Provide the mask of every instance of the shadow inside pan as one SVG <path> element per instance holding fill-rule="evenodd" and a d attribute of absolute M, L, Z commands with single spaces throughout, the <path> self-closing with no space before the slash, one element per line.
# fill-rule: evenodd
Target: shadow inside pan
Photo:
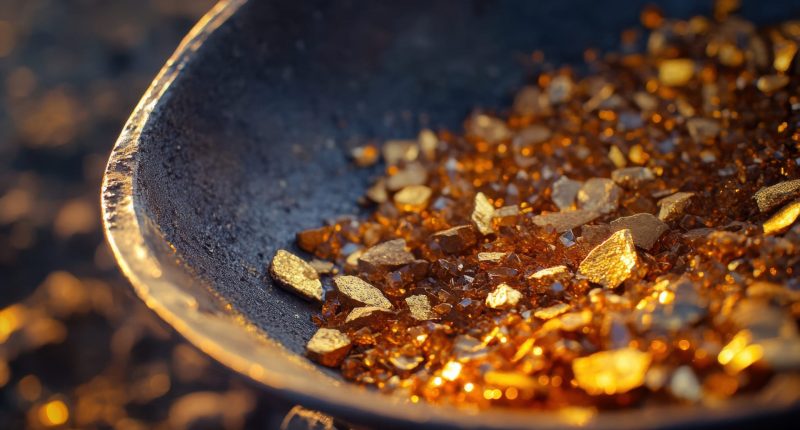
<path fill-rule="evenodd" d="M 356 202 L 380 168 L 358 169 L 347 159 L 347 148 L 372 140 L 414 137 L 421 127 L 457 129 L 472 108 L 504 109 L 530 69 L 529 53 L 540 49 L 551 64 L 580 64 L 585 48 L 615 49 L 621 30 L 636 25 L 644 0 L 531 2 L 497 2 L 493 1 L 305 2 L 279 0 L 247 2 L 192 53 L 139 132 L 133 185 L 134 205 L 140 219 L 146 219 L 147 247 L 175 252 L 192 274 L 192 280 L 181 285 L 199 298 L 208 288 L 251 324 L 293 353 L 302 355 L 305 343 L 315 330 L 309 316 L 318 309 L 275 286 L 265 274 L 270 259 L 278 248 L 294 249 L 295 232 L 321 225 L 324 220 L 347 214 L 364 215 Z M 776 21 L 791 12 L 778 2 L 745 9 L 744 14 L 758 22 Z M 710 3 L 689 0 L 663 2 L 668 17 L 707 13 Z M 202 306 L 217 307 L 215 300 L 200 300 Z M 334 379 L 337 373 L 323 369 Z"/>

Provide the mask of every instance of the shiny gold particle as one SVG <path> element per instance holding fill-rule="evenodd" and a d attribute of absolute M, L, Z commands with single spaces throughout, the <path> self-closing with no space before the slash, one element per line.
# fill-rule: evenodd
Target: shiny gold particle
<path fill-rule="evenodd" d="M 779 233 L 793 224 L 800 215 L 800 200 L 791 203 L 785 206 L 769 219 L 763 223 L 764 234 L 769 235 Z"/>
<path fill-rule="evenodd" d="M 351 342 L 347 335 L 338 330 L 325 328 L 320 328 L 309 341 L 306 347 L 307 355 L 313 360 L 327 367 L 337 367 L 341 362 L 352 347 Z"/>
<path fill-rule="evenodd" d="M 625 393 L 642 385 L 652 359 L 650 354 L 633 348 L 623 348 L 621 349 L 598 352 L 588 356 L 575 359 L 572 364 L 572 369 L 579 387 L 593 395 L 605 394 L 609 395 Z"/>
<path fill-rule="evenodd" d="M 779 72 L 784 73 L 789 69 L 794 58 L 798 50 L 798 45 L 794 42 L 787 39 L 777 41 L 774 45 L 774 56 L 773 67 Z"/>
<path fill-rule="evenodd" d="M 351 151 L 351 156 L 356 164 L 360 167 L 366 167 L 376 164 L 380 155 L 377 147 L 373 145 L 366 145 L 353 148 Z"/>
<path fill-rule="evenodd" d="M 800 196 L 800 179 L 796 179 L 778 183 L 774 185 L 761 188 L 753 196 L 761 212 L 767 212 L 773 209 L 791 199 Z"/>
<path fill-rule="evenodd" d="M 615 170 L 611 173 L 611 179 L 622 187 L 629 189 L 638 189 L 643 184 L 655 179 L 655 176 L 651 170 L 646 167 L 629 167 Z"/>
<path fill-rule="evenodd" d="M 765 93 L 769 94 L 781 89 L 785 87 L 790 82 L 790 78 L 785 75 L 767 75 L 759 78 L 756 85 L 759 90 Z"/>
<path fill-rule="evenodd" d="M 561 211 L 571 209 L 575 203 L 576 196 L 583 185 L 582 182 L 570 179 L 565 176 L 563 176 L 553 183 L 551 197 L 552 200 Z"/>
<path fill-rule="evenodd" d="M 706 118 L 690 118 L 686 123 L 687 130 L 694 141 L 700 144 L 713 144 L 714 140 L 719 134 L 721 130 L 720 124 L 717 120 Z"/>
<path fill-rule="evenodd" d="M 278 284 L 290 291 L 310 300 L 321 301 L 323 294 L 322 282 L 319 279 L 318 272 L 304 260 L 284 250 L 278 250 L 273 259 L 270 268 L 271 277 L 276 280 Z"/>
<path fill-rule="evenodd" d="M 637 255 L 630 229 L 625 229 L 616 232 L 598 246 L 591 250 L 584 260 L 579 265 L 578 272 L 586 277 L 592 282 L 602 285 L 607 288 L 615 288 L 629 277 L 637 263 Z"/>
<path fill-rule="evenodd" d="M 396 207 L 400 210 L 406 212 L 418 212 L 424 210 L 428 205 L 429 200 L 432 194 L 432 190 L 428 187 L 423 185 L 412 185 L 402 189 L 394 195 L 394 202 Z"/>
<path fill-rule="evenodd" d="M 365 325 L 370 324 L 379 318 L 389 315 L 390 311 L 382 307 L 370 306 L 363 307 L 359 307 L 355 308 L 349 312 L 345 320 L 345 324 L 356 325 Z"/>
<path fill-rule="evenodd" d="M 543 269 L 536 272 L 531 275 L 529 279 L 541 279 L 549 277 L 552 277 L 560 275 L 569 273 L 568 268 L 563 265 L 560 265 L 552 267 Z"/>
<path fill-rule="evenodd" d="M 575 211 L 558 212 L 550 213 L 542 215 L 538 215 L 532 218 L 532 222 L 537 225 L 542 227 L 549 226 L 553 228 L 556 232 L 561 233 L 575 228 L 581 226 L 594 220 L 600 216 L 599 212 L 588 210 L 573 210 Z"/>
<path fill-rule="evenodd" d="M 436 155 L 436 151 L 439 143 L 439 140 L 435 132 L 429 129 L 424 129 L 419 132 L 418 138 L 418 143 L 422 153 L 425 158 L 429 160 L 434 160 Z"/>
<path fill-rule="evenodd" d="M 559 303 L 554 305 L 544 308 L 539 309 L 534 312 L 534 317 L 545 320 L 548 320 L 563 314 L 571 309 L 571 305 L 564 303 Z"/>
<path fill-rule="evenodd" d="M 411 186 L 425 185 L 428 179 L 428 171 L 420 163 L 414 162 L 408 164 L 402 169 L 390 176 L 386 178 L 385 183 L 386 189 L 390 191 L 396 191 Z"/>
<path fill-rule="evenodd" d="M 412 356 L 404 355 L 393 355 L 389 357 L 389 362 L 397 369 L 401 371 L 409 371 L 413 370 L 419 366 L 424 360 L 424 358 L 416 355 Z"/>
<path fill-rule="evenodd" d="M 577 194 L 578 206 L 581 209 L 605 214 L 615 211 L 618 206 L 620 197 L 622 196 L 622 190 L 611 179 L 603 178 L 591 178 L 585 182 Z"/>
<path fill-rule="evenodd" d="M 617 168 L 624 168 L 627 164 L 627 160 L 623 152 L 616 145 L 612 145 L 610 149 L 608 154 L 609 158 L 612 162 Z"/>
<path fill-rule="evenodd" d="M 658 79 L 663 85 L 670 86 L 682 86 L 688 83 L 694 75 L 695 62 L 690 59 L 669 59 L 667 60 L 663 60 L 659 66 L 658 75 Z"/>
<path fill-rule="evenodd" d="M 633 215 L 619 218 L 610 223 L 611 228 L 615 231 L 626 229 L 630 230 L 635 245 L 643 249 L 647 250 L 651 249 L 660 236 L 670 229 L 668 225 L 653 215 L 648 213 L 641 213 Z"/>
<path fill-rule="evenodd" d="M 358 267 L 360 271 L 371 273 L 383 270 L 392 270 L 411 263 L 415 260 L 414 255 L 407 250 L 405 239 L 393 239 L 376 245 L 365 250 L 358 259 Z"/>
<path fill-rule="evenodd" d="M 451 254 L 455 254 L 463 252 L 476 244 L 478 239 L 477 233 L 472 225 L 462 225 L 438 232 L 433 235 L 434 240 L 438 243 L 440 248 L 446 253 Z"/>
<path fill-rule="evenodd" d="M 418 295 L 413 295 L 406 298 L 405 301 L 409 309 L 411 315 L 415 320 L 424 321 L 438 318 L 437 315 L 432 311 L 429 299 L 426 295 L 420 294 Z"/>
<path fill-rule="evenodd" d="M 660 208 L 658 218 L 666 223 L 676 219 L 681 216 L 695 194 L 692 192 L 677 192 L 658 201 L 658 205 Z"/>
<path fill-rule="evenodd" d="M 500 283 L 493 291 L 489 293 L 486 299 L 486 305 L 494 309 L 500 309 L 512 307 L 516 305 L 522 297 L 522 293 L 504 283 Z"/>
<path fill-rule="evenodd" d="M 477 254 L 478 261 L 483 262 L 490 262 L 495 263 L 499 262 L 509 254 L 506 252 L 482 252 Z"/>
<path fill-rule="evenodd" d="M 334 278 L 334 284 L 341 294 L 353 301 L 369 306 L 373 306 L 388 309 L 393 309 L 392 305 L 379 289 L 356 276 L 342 275 Z"/>
<path fill-rule="evenodd" d="M 492 223 L 492 218 L 494 214 L 494 208 L 487 198 L 482 192 L 478 192 L 475 196 L 474 201 L 474 208 L 471 217 L 471 219 L 481 234 L 486 235 L 493 233 L 494 231 Z"/>
<path fill-rule="evenodd" d="M 409 162 L 414 161 L 418 158 L 419 152 L 419 147 L 416 141 L 412 140 L 390 140 L 385 142 L 382 148 L 382 155 L 386 164 L 390 166 L 398 165 L 402 162 Z"/>

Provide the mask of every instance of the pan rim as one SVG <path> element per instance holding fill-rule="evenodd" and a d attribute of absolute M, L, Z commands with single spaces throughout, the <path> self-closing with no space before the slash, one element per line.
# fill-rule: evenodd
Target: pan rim
<path fill-rule="evenodd" d="M 497 409 L 473 411 L 421 403 L 413 404 L 345 382 L 322 385 L 314 378 L 303 378 L 296 370 L 314 365 L 287 350 L 231 310 L 225 313 L 209 312 L 185 290 L 190 278 L 179 274 L 184 270 L 173 256 L 160 253 L 148 244 L 151 239 L 145 231 L 147 216 L 139 205 L 135 176 L 140 160 L 141 134 L 156 111 L 166 103 L 171 85 L 184 67 L 190 63 L 212 34 L 234 16 L 249 0 L 221 0 L 193 27 L 157 75 L 129 118 L 112 150 L 103 179 L 101 202 L 104 231 L 118 265 L 140 299 L 165 322 L 196 347 L 225 366 L 245 376 L 280 396 L 347 420 L 380 424 L 384 427 L 407 428 L 412 425 L 436 428 L 525 429 L 562 428 L 568 426 L 594 428 L 671 428 L 683 425 L 720 425 L 738 419 L 778 414 L 797 406 L 796 400 L 777 398 L 754 400 L 743 396 L 716 408 L 704 406 L 667 406 L 588 415 L 577 410 L 570 412 L 531 412 Z"/>

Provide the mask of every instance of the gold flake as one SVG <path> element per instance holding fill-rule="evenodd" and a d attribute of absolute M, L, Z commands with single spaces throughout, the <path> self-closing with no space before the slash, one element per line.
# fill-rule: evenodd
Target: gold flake
<path fill-rule="evenodd" d="M 658 217 L 661 221 L 668 222 L 674 220 L 681 216 L 695 194 L 692 192 L 677 192 L 658 201 L 658 205 L 660 209 Z"/>
<path fill-rule="evenodd" d="M 494 231 L 492 224 L 492 218 L 494 214 L 494 208 L 487 198 L 482 192 L 478 192 L 475 196 L 474 201 L 474 208 L 471 217 L 471 219 L 481 234 L 486 235 L 493 233 Z"/>
<path fill-rule="evenodd" d="M 428 179 L 428 172 L 419 162 L 411 162 L 403 169 L 398 171 L 385 179 L 385 185 L 387 190 L 392 191 L 396 191 L 409 186 L 420 185 L 425 185 Z"/>
<path fill-rule="evenodd" d="M 394 239 L 376 245 L 365 250 L 358 259 L 358 267 L 360 271 L 367 272 L 375 272 L 381 270 L 392 270 L 411 263 L 415 260 L 414 256 L 406 248 L 406 243 L 404 239 Z"/>
<path fill-rule="evenodd" d="M 369 306 L 373 306 L 388 309 L 393 309 L 392 305 L 379 289 L 356 276 L 342 275 L 334 278 L 334 284 L 341 294 L 353 301 Z"/>
<path fill-rule="evenodd" d="M 588 393 L 594 395 L 602 394 L 613 395 L 627 392 L 642 385 L 651 361 L 651 354 L 631 348 L 624 348 L 620 349 L 598 352 L 588 356 L 575 359 L 571 365 L 578 385 Z"/>
<path fill-rule="evenodd" d="M 400 210 L 406 212 L 418 212 L 424 210 L 428 205 L 428 203 L 432 194 L 432 190 L 428 187 L 423 185 L 412 185 L 404 188 L 394 195 L 394 202 L 396 207 Z"/>
<path fill-rule="evenodd" d="M 795 56 L 798 50 L 798 45 L 793 41 L 785 39 L 774 42 L 774 56 L 773 67 L 779 72 L 784 73 L 788 71 Z"/>
<path fill-rule="evenodd" d="M 717 120 L 706 118 L 691 118 L 686 123 L 687 130 L 692 138 L 696 143 L 713 143 L 713 140 L 720 134 L 721 126 Z"/>
<path fill-rule="evenodd" d="M 669 229 L 668 225 L 653 215 L 648 213 L 641 213 L 633 215 L 619 218 L 611 222 L 610 225 L 614 231 L 625 229 L 630 229 L 634 244 L 642 249 L 649 250 L 655 243 L 660 236 Z"/>
<path fill-rule="evenodd" d="M 629 149 L 628 157 L 633 163 L 642 165 L 646 163 L 649 158 L 649 154 L 647 154 L 641 144 L 635 144 Z"/>
<path fill-rule="evenodd" d="M 390 363 L 396 368 L 402 371 L 411 371 L 417 367 L 424 361 L 423 357 L 419 356 L 396 355 L 392 355 L 389 359 Z"/>
<path fill-rule="evenodd" d="M 619 200 L 622 194 L 622 190 L 610 179 L 604 178 L 591 178 L 585 182 L 577 194 L 578 206 L 581 209 L 604 214 L 612 212 L 616 210 L 618 206 Z"/>
<path fill-rule="evenodd" d="M 522 297 L 522 293 L 504 283 L 500 283 L 493 291 L 489 293 L 486 299 L 486 305 L 494 309 L 506 308 L 515 306 Z"/>
<path fill-rule="evenodd" d="M 345 324 L 368 324 L 372 322 L 377 318 L 389 314 L 389 310 L 382 307 L 369 306 L 355 308 L 349 312 L 345 320 Z"/>
<path fill-rule="evenodd" d="M 578 270 L 580 274 L 585 276 L 591 281 L 609 288 L 615 288 L 629 277 L 637 263 L 637 256 L 630 229 L 626 229 L 615 232 L 610 237 L 592 250 L 580 264 Z"/>
<path fill-rule="evenodd" d="M 540 279 L 548 277 L 551 277 L 563 274 L 569 273 L 567 267 L 563 265 L 560 265 L 552 267 L 543 269 L 536 272 L 530 276 L 530 279 Z"/>
<path fill-rule="evenodd" d="M 337 367 L 341 362 L 352 347 L 351 341 L 346 334 L 334 329 L 320 328 L 309 341 L 306 348 L 308 356 L 315 361 L 325 366 L 332 367 Z"/>
<path fill-rule="evenodd" d="M 468 119 L 466 125 L 466 130 L 467 134 L 478 138 L 490 143 L 498 143 L 510 139 L 512 135 L 511 131 L 503 120 L 483 114 L 477 114 Z"/>
<path fill-rule="evenodd" d="M 630 167 L 628 168 L 623 168 L 615 170 L 611 173 L 612 180 L 624 188 L 632 189 L 636 189 L 645 183 L 655 179 L 655 176 L 649 168 L 645 167 Z"/>
<path fill-rule="evenodd" d="M 767 212 L 789 200 L 800 195 L 800 178 L 795 180 L 785 181 L 774 185 L 761 188 L 753 196 L 761 212 Z"/>
<path fill-rule="evenodd" d="M 537 225 L 542 227 L 547 226 L 553 227 L 559 234 L 575 228 L 581 226 L 594 220 L 600 216 L 599 212 L 588 210 L 573 210 L 575 211 L 558 212 L 550 213 L 533 217 L 532 222 Z"/>
<path fill-rule="evenodd" d="M 452 254 L 460 253 L 476 244 L 478 239 L 476 229 L 471 225 L 462 225 L 438 232 L 433 235 L 434 240 L 438 243 L 440 247 L 445 253 Z"/>
<path fill-rule="evenodd" d="M 563 176 L 553 183 L 551 197 L 552 200 L 560 210 L 572 209 L 577 195 L 583 184 L 582 182 L 570 179 L 565 176 Z"/>
<path fill-rule="evenodd" d="M 378 161 L 379 153 L 378 149 L 373 145 L 366 145 L 351 149 L 351 156 L 356 164 L 360 167 L 367 167 L 373 165 Z"/>
<path fill-rule="evenodd" d="M 429 160 L 435 159 L 436 152 L 439 140 L 436 134 L 432 130 L 428 129 L 422 129 L 419 134 L 417 141 L 424 157 Z"/>
<path fill-rule="evenodd" d="M 388 166 L 392 166 L 400 164 L 402 162 L 409 162 L 414 161 L 418 158 L 419 152 L 419 147 L 416 141 L 412 140 L 390 140 L 385 142 L 382 148 L 382 153 L 384 160 Z"/>
<path fill-rule="evenodd" d="M 627 164 L 627 160 L 623 152 L 616 145 L 612 145 L 610 149 L 608 154 L 609 158 L 612 162 L 617 168 L 624 168 Z"/>
<path fill-rule="evenodd" d="M 558 316 L 570 310 L 571 306 L 565 303 L 560 303 L 544 308 L 538 309 L 534 314 L 535 317 L 541 319 L 548 320 Z"/>
<path fill-rule="evenodd" d="M 800 199 L 785 206 L 769 219 L 763 223 L 763 229 L 765 234 L 768 235 L 779 233 L 794 223 L 800 215 Z"/>
<path fill-rule="evenodd" d="M 495 263 L 499 262 L 509 254 L 506 252 L 482 252 L 477 254 L 478 261 L 483 262 L 491 262 Z"/>
<path fill-rule="evenodd" d="M 670 59 L 666 60 L 663 60 L 659 66 L 658 75 L 659 80 L 663 85 L 672 86 L 682 86 L 688 83 L 694 75 L 694 71 L 695 65 L 693 60 L 689 59 Z"/>
<path fill-rule="evenodd" d="M 317 272 L 313 267 L 299 257 L 284 250 L 278 250 L 273 258 L 270 270 L 272 277 L 282 286 L 288 290 L 310 300 L 322 301 L 323 289 Z"/>
<path fill-rule="evenodd" d="M 765 93 L 772 93 L 786 86 L 790 82 L 790 78 L 785 75 L 768 75 L 760 77 L 757 81 L 757 88 L 761 91 Z"/>
<path fill-rule="evenodd" d="M 426 295 L 421 294 L 417 295 L 413 295 L 406 298 L 405 301 L 410 311 L 412 318 L 421 321 L 436 319 L 437 315 L 432 311 L 429 299 Z"/>

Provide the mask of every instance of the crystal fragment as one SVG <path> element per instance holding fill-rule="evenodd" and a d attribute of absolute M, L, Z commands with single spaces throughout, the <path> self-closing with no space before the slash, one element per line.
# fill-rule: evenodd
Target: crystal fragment
<path fill-rule="evenodd" d="M 475 245 L 478 239 L 477 233 L 472 225 L 463 225 L 454 227 L 438 232 L 433 235 L 434 240 L 438 243 L 440 247 L 445 253 L 452 254 L 460 253 Z"/>
<path fill-rule="evenodd" d="M 677 192 L 658 201 L 658 205 L 660 209 L 658 217 L 661 221 L 668 222 L 674 220 L 681 216 L 690 203 L 694 195 L 692 192 Z"/>
<path fill-rule="evenodd" d="M 613 231 L 617 231 L 625 229 L 630 230 L 635 245 L 643 249 L 647 250 L 651 249 L 660 236 L 670 229 L 668 225 L 653 215 L 648 213 L 640 213 L 633 215 L 619 218 L 611 222 L 610 225 Z"/>
<path fill-rule="evenodd" d="M 553 185 L 551 199 L 561 211 L 572 208 L 575 202 L 576 196 L 583 185 L 581 182 L 570 179 L 565 176 L 561 176 Z"/>
<path fill-rule="evenodd" d="M 604 178 L 591 178 L 583 184 L 577 195 L 578 205 L 580 209 L 604 214 L 612 212 L 616 210 L 618 206 L 619 200 L 622 194 L 622 190 L 610 179 Z"/>
<path fill-rule="evenodd" d="M 646 167 L 630 167 L 615 170 L 611 174 L 611 179 L 622 187 L 629 189 L 636 189 L 646 182 L 652 181 L 655 177 L 652 171 Z"/>
<path fill-rule="evenodd" d="M 404 239 L 394 239 L 376 245 L 365 250 L 358 259 L 358 269 L 364 272 L 372 272 L 392 270 L 405 265 L 411 264 L 415 259 L 414 255 L 409 252 Z"/>

